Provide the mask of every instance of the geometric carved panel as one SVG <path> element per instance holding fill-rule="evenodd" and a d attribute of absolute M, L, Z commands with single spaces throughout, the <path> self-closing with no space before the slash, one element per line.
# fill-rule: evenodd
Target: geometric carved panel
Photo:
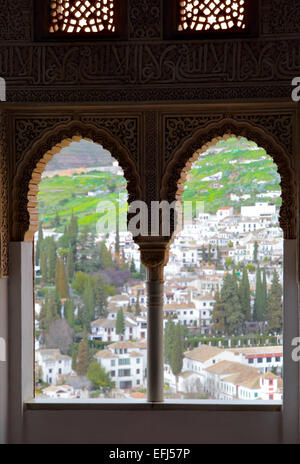
<path fill-rule="evenodd" d="M 115 32 L 114 5 L 114 0 L 68 0 L 50 0 L 50 23 L 49 30 L 52 34 L 58 31 L 69 33 L 89 32 L 100 33 L 105 30 L 111 32 Z"/>
<path fill-rule="evenodd" d="M 188 30 L 202 31 L 236 29 L 245 29 L 245 0 L 229 0 L 225 1 L 215 0 L 179 0 L 179 4 L 180 18 L 178 28 L 179 31 Z"/>

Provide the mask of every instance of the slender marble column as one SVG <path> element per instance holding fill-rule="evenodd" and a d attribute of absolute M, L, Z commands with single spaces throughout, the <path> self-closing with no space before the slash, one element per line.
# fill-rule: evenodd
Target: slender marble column
<path fill-rule="evenodd" d="M 163 297 L 164 293 L 163 270 L 163 266 L 149 267 L 147 272 L 148 314 L 147 334 L 148 338 L 147 363 L 147 397 L 149 402 L 163 402 L 163 397 L 164 373 L 163 364 L 164 360 L 163 355 Z"/>
<path fill-rule="evenodd" d="M 142 262 L 147 267 L 147 298 L 148 304 L 147 311 L 148 315 L 147 332 L 147 398 L 149 402 L 162 402 L 164 394 L 164 382 L 163 329 L 163 306 L 164 284 L 164 267 L 167 261 L 167 251 L 165 245 L 160 249 L 155 245 L 146 249 L 141 249 Z"/>

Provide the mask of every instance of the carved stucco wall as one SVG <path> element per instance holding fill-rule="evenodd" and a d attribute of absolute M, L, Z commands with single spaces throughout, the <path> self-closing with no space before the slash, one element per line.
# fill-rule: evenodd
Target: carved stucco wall
<path fill-rule="evenodd" d="M 258 38 L 235 39 L 208 41 L 202 39 L 198 41 L 184 40 L 179 41 L 163 40 L 163 27 L 162 0 L 129 0 L 128 19 L 129 29 L 128 40 L 119 42 L 51 43 L 34 41 L 33 17 L 33 0 L 0 0 L 0 75 L 7 80 L 8 101 L 28 102 L 113 101 L 153 101 L 206 100 L 248 98 L 271 98 L 290 97 L 290 82 L 298 73 L 300 62 L 300 39 L 299 34 L 300 0 L 263 0 L 256 19 L 260 22 L 260 33 Z"/>
<path fill-rule="evenodd" d="M 33 0 L 0 0 L 0 76 L 6 78 L 7 85 L 8 116 L 1 126 L 0 157 L 2 177 L 0 196 L 12 206 L 13 215 L 8 215 L 8 208 L 2 206 L 1 243 L 2 276 L 7 273 L 8 216 L 10 220 L 10 238 L 16 240 L 22 238 L 29 223 L 28 202 L 28 187 L 33 171 L 46 152 L 66 138 L 76 135 L 100 139 L 106 134 L 110 148 L 121 148 L 134 165 L 139 185 L 139 196 L 149 202 L 163 197 L 174 198 L 177 193 L 177 184 L 183 168 L 200 144 L 211 141 L 206 137 L 224 136 L 220 127 L 197 139 L 197 134 L 212 124 L 227 119 L 248 124 L 248 136 L 252 126 L 256 128 L 252 135 L 264 134 L 258 140 L 264 143 L 279 164 L 290 208 L 283 208 L 281 215 L 286 237 L 295 237 L 296 186 L 293 172 L 295 168 L 297 119 L 295 108 L 275 106 L 279 98 L 291 102 L 291 80 L 300 73 L 300 0 L 262 0 L 259 13 L 260 31 L 258 38 L 233 39 L 209 41 L 203 40 L 164 40 L 163 27 L 162 0 L 128 0 L 128 40 L 119 42 L 50 43 L 34 41 L 34 20 Z M 272 111 L 259 104 L 246 109 L 232 109 L 232 101 L 261 101 L 274 103 Z M 224 102 L 222 109 L 189 109 L 194 104 L 200 105 L 202 101 Z M 242 127 L 232 123 L 226 127 L 238 136 Z M 79 103 L 97 103 L 95 109 L 82 109 Z M 58 109 L 55 104 L 72 103 L 72 109 Z M 176 159 L 184 145 L 186 150 L 180 162 Z M 16 103 L 30 105 L 17 110 L 12 107 Z M 162 107 L 162 102 L 170 102 L 169 107 Z M 42 109 L 37 106 L 44 102 L 46 106 Z M 74 130 L 62 130 L 72 126 Z M 136 102 L 144 102 L 137 107 Z"/>
<path fill-rule="evenodd" d="M 166 106 L 160 109 L 140 108 L 138 112 L 133 108 L 122 114 L 116 110 L 110 113 L 102 109 L 97 112 L 80 108 L 67 111 L 63 109 L 55 111 L 51 108 L 51 115 L 44 110 L 30 110 L 29 114 L 8 111 L 8 121 L 11 128 L 10 141 L 12 147 L 10 165 L 10 198 L 13 213 L 10 217 L 10 231 L 12 240 L 23 240 L 27 232 L 36 228 L 36 224 L 30 224 L 31 216 L 35 218 L 35 205 L 28 207 L 28 202 L 32 200 L 44 166 L 48 159 L 47 154 L 59 153 L 63 141 L 68 142 L 75 136 L 84 137 L 104 145 L 120 162 L 128 182 L 129 200 L 144 199 L 149 205 L 152 200 L 166 199 L 172 203 L 178 196 L 178 186 L 195 153 L 215 138 L 230 134 L 247 137 L 266 149 L 277 165 L 282 181 L 283 202 L 280 221 L 286 238 L 296 238 L 297 190 L 295 171 L 296 149 L 295 145 L 296 111 L 291 105 L 285 107 L 281 105 L 276 109 L 267 108 L 263 105 L 248 106 L 243 111 L 241 104 L 229 113 L 219 108 L 213 111 L 208 108 L 186 112 L 186 108 L 175 108 L 166 113 Z M 5 226 L 3 230 L 7 230 L 7 214 Z"/>

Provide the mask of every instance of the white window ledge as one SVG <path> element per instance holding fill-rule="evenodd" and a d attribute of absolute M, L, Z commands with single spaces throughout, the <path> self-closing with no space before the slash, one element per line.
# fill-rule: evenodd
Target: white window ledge
<path fill-rule="evenodd" d="M 193 410 L 206 411 L 227 411 L 236 412 L 245 411 L 254 412 L 258 411 L 273 412 L 281 412 L 282 408 L 282 402 L 273 402 L 257 401 L 253 402 L 235 401 L 197 401 L 189 400 L 182 402 L 167 400 L 161 403 L 152 403 L 142 400 L 118 400 L 114 401 L 100 400 L 92 400 L 42 399 L 33 399 L 25 403 L 25 409 L 33 411 L 38 410 L 113 410 L 164 410 L 168 411 L 175 410 L 189 411 Z"/>

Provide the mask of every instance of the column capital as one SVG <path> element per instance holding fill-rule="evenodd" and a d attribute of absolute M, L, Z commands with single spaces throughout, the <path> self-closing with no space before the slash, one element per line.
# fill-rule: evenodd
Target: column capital
<path fill-rule="evenodd" d="M 150 240 L 146 242 L 144 241 L 139 243 L 141 254 L 141 260 L 143 264 L 147 269 L 147 277 L 148 282 L 154 281 L 163 283 L 164 268 L 168 261 L 169 257 L 169 244 L 166 242 L 159 242 Z"/>

